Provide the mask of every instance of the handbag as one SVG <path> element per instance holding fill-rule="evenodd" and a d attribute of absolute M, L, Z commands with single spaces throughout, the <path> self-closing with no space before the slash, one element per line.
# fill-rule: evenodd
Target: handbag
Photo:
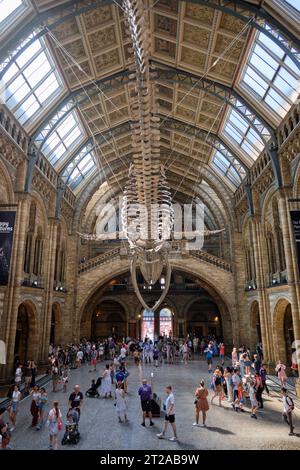
<path fill-rule="evenodd" d="M 60 419 L 58 422 L 58 431 L 61 431 L 63 426 L 62 422 Z"/>

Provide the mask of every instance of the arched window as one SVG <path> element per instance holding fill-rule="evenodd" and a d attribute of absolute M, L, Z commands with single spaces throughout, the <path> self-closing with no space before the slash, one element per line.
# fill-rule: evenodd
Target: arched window
<path fill-rule="evenodd" d="M 172 313 L 170 309 L 165 307 L 160 310 L 160 315 L 159 313 L 160 321 L 160 336 L 172 336 L 173 328 L 173 324 Z"/>
<path fill-rule="evenodd" d="M 146 339 L 144 338 L 148 338 L 154 341 L 154 311 L 144 309 L 142 315 L 141 336 L 142 341 Z"/>

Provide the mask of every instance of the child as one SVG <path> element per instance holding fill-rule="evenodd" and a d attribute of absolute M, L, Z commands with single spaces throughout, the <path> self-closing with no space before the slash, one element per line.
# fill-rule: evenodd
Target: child
<path fill-rule="evenodd" d="M 67 386 L 69 377 L 68 376 L 68 366 L 65 364 L 63 368 L 62 378 L 63 384 L 63 392 L 66 393 L 67 391 Z"/>
<path fill-rule="evenodd" d="M 119 382 L 118 381 L 117 386 L 115 393 L 115 404 L 119 422 L 121 423 L 126 422 L 128 421 L 127 414 L 127 404 L 125 395 L 125 391 L 123 389 L 123 384 Z"/>

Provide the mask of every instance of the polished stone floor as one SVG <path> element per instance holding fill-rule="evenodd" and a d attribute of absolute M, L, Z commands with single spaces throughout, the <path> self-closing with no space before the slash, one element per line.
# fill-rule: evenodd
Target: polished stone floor
<path fill-rule="evenodd" d="M 250 418 L 250 410 L 246 406 L 246 413 L 235 413 L 227 401 L 223 401 L 223 406 L 211 405 L 208 414 L 206 429 L 191 427 L 194 420 L 194 391 L 200 378 L 204 379 L 209 387 L 209 378 L 204 361 L 195 360 L 186 365 L 181 363 L 154 368 L 149 364 L 139 368 L 133 364 L 128 365 L 130 373 L 128 393 L 129 415 L 129 422 L 125 424 L 118 424 L 113 399 L 97 399 L 85 398 L 80 423 L 81 441 L 75 446 L 59 446 L 64 449 L 106 449 L 134 449 L 151 450 L 169 449 L 180 450 L 215 449 L 300 449 L 300 436 L 288 437 L 289 427 L 281 421 L 281 404 L 275 391 L 265 399 L 265 410 L 259 413 L 257 421 Z M 140 402 L 136 392 L 143 376 L 150 380 L 153 371 L 153 390 L 163 399 L 165 385 L 169 384 L 173 385 L 176 401 L 176 418 L 179 441 L 157 440 L 156 434 L 162 429 L 163 417 L 155 419 L 155 426 L 145 428 L 141 426 Z M 31 428 L 30 402 L 28 398 L 21 403 L 17 421 L 17 428 L 12 434 L 11 444 L 13 449 L 48 449 L 48 431 L 46 427 L 38 431 Z M 60 391 L 52 393 L 51 383 L 47 387 L 50 402 L 58 400 L 64 417 L 66 413 L 69 393 L 75 384 L 80 384 L 84 393 L 89 387 L 92 378 L 97 378 L 97 372 L 89 373 L 89 365 L 83 365 L 80 369 L 70 371 L 70 381 L 67 395 Z M 300 432 L 300 419 L 299 411 L 295 410 L 296 432 Z M 104 363 L 97 365 L 98 371 L 103 371 Z M 171 437 L 171 428 L 168 433 Z"/>

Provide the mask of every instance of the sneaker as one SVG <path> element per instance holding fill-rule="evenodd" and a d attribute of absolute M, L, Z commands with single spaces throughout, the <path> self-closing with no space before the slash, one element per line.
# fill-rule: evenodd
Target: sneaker
<path fill-rule="evenodd" d="M 142 422 L 141 425 L 145 427 L 145 422 Z"/>
<path fill-rule="evenodd" d="M 168 440 L 173 442 L 178 440 L 177 437 L 173 436 L 174 437 L 168 438 L 170 439 Z"/>
<path fill-rule="evenodd" d="M 13 426 L 8 430 L 11 432 L 13 432 L 15 429 L 15 427 Z"/>
<path fill-rule="evenodd" d="M 154 426 L 154 422 L 152 421 L 150 421 L 150 426 Z"/>
<path fill-rule="evenodd" d="M 160 433 L 156 435 L 159 439 L 164 439 L 165 437 L 163 433 Z"/>
<path fill-rule="evenodd" d="M 294 436 L 296 434 L 294 432 L 290 432 L 289 435 L 290 436 Z"/>
<path fill-rule="evenodd" d="M 192 424 L 192 426 L 197 427 L 199 427 L 199 424 L 195 422 Z"/>

